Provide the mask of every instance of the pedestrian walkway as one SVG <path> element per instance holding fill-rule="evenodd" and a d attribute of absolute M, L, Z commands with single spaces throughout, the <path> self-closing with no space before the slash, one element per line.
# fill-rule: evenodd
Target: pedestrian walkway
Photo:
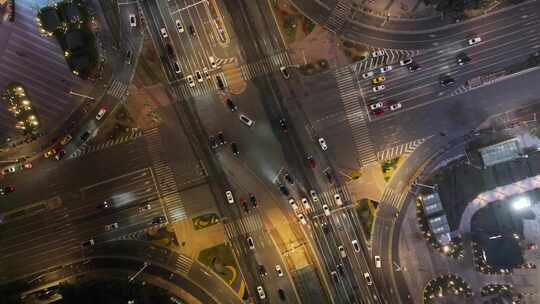
<path fill-rule="evenodd" d="M 408 192 L 398 193 L 395 192 L 395 191 L 388 187 L 386 187 L 384 191 L 380 200 L 380 204 L 383 204 L 388 205 L 398 210 L 400 210 L 403 205 Z"/>
<path fill-rule="evenodd" d="M 331 207 L 333 208 L 337 208 L 338 207 L 335 201 L 334 195 L 339 194 L 343 202 L 352 202 L 352 198 L 348 190 L 345 186 L 340 186 L 338 187 L 333 187 L 327 191 L 322 192 L 318 194 L 319 200 L 320 200 L 322 204 L 326 204 Z"/>
<path fill-rule="evenodd" d="M 187 218 L 187 213 L 182 199 L 176 184 L 174 173 L 166 161 L 162 159 L 163 153 L 164 153 L 162 140 L 159 131 L 159 127 L 146 131 L 144 138 L 147 144 L 147 150 L 152 162 L 152 172 L 159 191 L 158 191 L 160 200 L 163 205 L 169 223 L 173 223 L 178 222 Z"/>
<path fill-rule="evenodd" d="M 138 130 L 127 135 L 119 137 L 115 139 L 106 141 L 106 142 L 95 145 L 90 145 L 84 144 L 79 147 L 74 153 L 69 156 L 70 159 L 77 158 L 87 154 L 95 152 L 117 145 L 130 141 L 143 135 L 143 130 Z"/>
<path fill-rule="evenodd" d="M 324 25 L 328 30 L 334 33 L 339 34 L 344 25 L 352 11 L 352 4 L 350 0 L 338 0 L 337 5 L 333 9 L 329 17 L 326 21 Z"/>
<path fill-rule="evenodd" d="M 377 152 L 377 157 L 378 161 L 384 161 L 393 159 L 398 157 L 402 155 L 409 155 L 412 153 L 421 145 L 427 140 L 434 136 L 434 135 L 419 139 L 406 143 L 397 146 Z"/>
<path fill-rule="evenodd" d="M 128 89 L 128 85 L 118 80 L 114 79 L 111 85 L 107 91 L 107 94 L 112 96 L 118 99 L 123 99 L 126 95 Z"/>
<path fill-rule="evenodd" d="M 286 52 L 280 52 L 264 58 L 254 62 L 249 63 L 239 66 L 242 73 L 244 80 L 249 80 L 263 75 L 272 73 L 276 71 L 279 71 L 280 67 L 292 65 L 292 62 L 288 53 Z"/>
<path fill-rule="evenodd" d="M 367 113 L 361 108 L 359 89 L 353 78 L 354 75 L 348 67 L 343 67 L 336 70 L 335 75 L 338 88 L 344 108 L 347 120 L 348 120 L 353 137 L 353 141 L 357 154 L 357 158 L 362 166 L 364 166 L 377 161 L 376 154 L 373 144 L 370 139 L 366 118 Z"/>

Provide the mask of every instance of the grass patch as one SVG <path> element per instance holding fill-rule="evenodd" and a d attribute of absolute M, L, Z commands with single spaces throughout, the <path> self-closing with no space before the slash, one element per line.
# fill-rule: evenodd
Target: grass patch
<path fill-rule="evenodd" d="M 391 178 L 398 166 L 400 162 L 401 157 L 398 157 L 393 159 L 385 161 L 381 164 L 381 168 L 384 178 L 386 182 Z"/>
<path fill-rule="evenodd" d="M 236 271 L 237 267 L 233 255 L 231 248 L 225 244 L 221 244 L 203 250 L 199 253 L 198 260 L 205 265 L 209 267 L 222 278 L 231 285 L 237 277 Z"/>
<path fill-rule="evenodd" d="M 367 233 L 365 233 L 367 238 L 370 239 L 371 231 L 373 225 L 374 219 L 373 211 L 372 211 L 370 207 L 371 201 L 367 199 L 362 199 L 356 208 L 356 211 L 361 221 L 361 223 L 363 230 Z"/>
<path fill-rule="evenodd" d="M 206 214 L 192 218 L 193 226 L 195 230 L 198 230 L 206 228 L 217 224 L 220 222 L 219 217 L 217 214 L 213 213 L 209 214 Z"/>
<path fill-rule="evenodd" d="M 316 24 L 309 19 L 305 17 L 304 16 L 303 23 L 303 31 L 305 35 L 307 35 L 311 33 L 315 28 Z"/>

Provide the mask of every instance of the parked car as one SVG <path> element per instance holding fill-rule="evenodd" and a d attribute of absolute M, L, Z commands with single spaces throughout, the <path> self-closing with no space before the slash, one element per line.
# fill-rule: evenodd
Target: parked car
<path fill-rule="evenodd" d="M 289 198 L 289 200 L 288 201 L 291 206 L 293 210 L 297 210 L 298 208 L 298 206 L 295 201 L 294 198 Z"/>

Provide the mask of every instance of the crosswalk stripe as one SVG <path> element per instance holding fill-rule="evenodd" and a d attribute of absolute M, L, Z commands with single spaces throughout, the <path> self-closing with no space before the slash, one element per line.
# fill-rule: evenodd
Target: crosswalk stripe
<path fill-rule="evenodd" d="M 415 140 L 396 146 L 386 149 L 377 153 L 377 160 L 382 161 L 393 159 L 402 155 L 408 155 L 415 151 L 419 146 L 429 139 L 433 137 L 433 135 L 426 137 Z"/>

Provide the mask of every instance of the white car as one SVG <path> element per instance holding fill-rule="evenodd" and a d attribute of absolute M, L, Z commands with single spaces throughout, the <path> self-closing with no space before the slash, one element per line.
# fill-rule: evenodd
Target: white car
<path fill-rule="evenodd" d="M 176 74 L 180 74 L 181 72 L 180 63 L 177 61 L 175 61 L 174 64 L 174 69 Z"/>
<path fill-rule="evenodd" d="M 371 279 L 370 274 L 366 272 L 365 274 L 364 272 L 364 277 L 367 283 L 367 285 L 372 285 L 373 283 Z"/>
<path fill-rule="evenodd" d="M 374 259 L 376 268 L 381 268 L 381 257 L 379 256 L 374 256 Z"/>
<path fill-rule="evenodd" d="M 264 290 L 262 286 L 257 286 L 257 291 L 260 299 L 262 300 L 266 298 L 266 295 Z"/>
<path fill-rule="evenodd" d="M 400 63 L 401 66 L 405 66 L 410 64 L 414 61 L 413 60 L 412 58 L 406 58 L 408 59 L 401 60 Z"/>
<path fill-rule="evenodd" d="M 208 68 L 206 67 L 203 68 L 203 73 L 206 78 L 209 79 L 210 79 L 210 74 L 209 76 Z"/>
<path fill-rule="evenodd" d="M 245 115 L 244 114 L 240 114 L 239 117 L 240 121 L 249 127 L 252 127 L 255 123 L 255 122 Z"/>
<path fill-rule="evenodd" d="M 100 120 L 102 119 L 105 114 L 106 114 L 107 110 L 106 108 L 101 108 L 97 114 L 95 118 L 95 119 L 99 121 Z"/>
<path fill-rule="evenodd" d="M 248 237 L 247 240 L 248 246 L 250 250 L 254 250 L 255 248 L 254 242 L 252 238 L 253 237 Z"/>
<path fill-rule="evenodd" d="M 391 111 L 394 111 L 402 108 L 402 104 L 398 102 L 398 103 L 393 104 L 389 107 Z"/>
<path fill-rule="evenodd" d="M 110 224 L 105 226 L 105 230 L 108 231 L 110 231 L 114 229 L 117 229 L 119 226 L 117 222 L 116 222 L 112 224 Z"/>
<path fill-rule="evenodd" d="M 354 251 L 358 253 L 359 251 L 360 253 L 360 249 L 359 245 L 358 240 L 353 240 L 352 243 L 354 250 Z"/>
<path fill-rule="evenodd" d="M 378 103 L 371 104 L 370 107 L 371 110 L 375 110 L 383 107 L 384 105 L 384 103 L 382 102 L 376 102 Z"/>
<path fill-rule="evenodd" d="M 339 194 L 335 194 L 334 197 L 335 201 L 338 206 L 342 206 L 343 204 L 343 202 Z"/>
<path fill-rule="evenodd" d="M 474 45 L 481 42 L 482 41 L 481 37 L 474 37 L 476 38 L 469 39 L 468 42 L 469 45 Z"/>
<path fill-rule="evenodd" d="M 189 87 L 195 87 L 195 81 L 194 83 L 193 77 L 192 75 L 188 75 L 186 78 L 188 82 Z"/>
<path fill-rule="evenodd" d="M 386 53 L 382 50 L 379 50 L 372 52 L 371 55 L 373 58 L 381 57 L 379 56 L 384 56 L 385 54 Z"/>
<path fill-rule="evenodd" d="M 330 210 L 327 204 L 323 204 L 322 208 L 323 208 L 324 213 L 326 216 L 330 216 L 331 214 Z"/>
<path fill-rule="evenodd" d="M 297 210 L 298 208 L 298 206 L 293 198 L 290 198 L 289 200 L 289 204 L 290 204 L 293 210 Z"/>
<path fill-rule="evenodd" d="M 320 145 L 322 150 L 325 151 L 329 148 L 328 147 L 324 138 L 320 137 L 318 140 L 318 141 Z"/>
<path fill-rule="evenodd" d="M 168 35 L 166 30 L 163 26 L 160 30 L 160 32 L 162 36 L 162 38 L 168 38 Z"/>
<path fill-rule="evenodd" d="M 135 14 L 130 14 L 129 17 L 129 22 L 131 27 L 136 27 L 137 25 L 136 18 Z"/>
<path fill-rule="evenodd" d="M 141 213 L 148 210 L 151 210 L 151 205 L 150 203 L 146 203 L 146 204 L 138 208 L 138 212 Z"/>
<path fill-rule="evenodd" d="M 366 79 L 367 79 L 374 76 L 374 72 L 372 71 L 368 71 L 370 72 L 367 72 L 363 74 L 362 75 L 363 78 Z"/>
<path fill-rule="evenodd" d="M 389 66 L 381 67 L 380 69 L 380 73 L 384 74 L 385 73 L 392 70 L 393 69 L 391 65 L 387 65 Z"/>
<path fill-rule="evenodd" d="M 301 201 L 305 209 L 311 209 L 311 204 L 310 206 L 309 202 L 307 198 L 302 198 Z"/>
<path fill-rule="evenodd" d="M 302 225 L 306 225 L 307 223 L 307 221 L 304 215 L 300 213 L 299 215 L 298 213 L 298 218 Z"/>
<path fill-rule="evenodd" d="M 211 66 L 214 70 L 217 66 L 215 59 L 213 56 L 209 56 L 208 58 Z"/>
<path fill-rule="evenodd" d="M 201 72 L 197 70 L 195 72 L 196 77 L 198 82 L 203 82 L 203 78 Z"/>
<path fill-rule="evenodd" d="M 176 20 L 175 21 L 176 27 L 179 33 L 183 33 L 184 31 L 184 29 L 180 20 L 178 19 Z"/>
<path fill-rule="evenodd" d="M 289 75 L 287 68 L 285 66 L 281 66 L 283 67 L 280 67 L 280 71 L 282 74 L 284 78 L 285 79 L 289 79 L 290 77 L 290 73 Z"/>
<path fill-rule="evenodd" d="M 310 190 L 310 195 L 313 201 L 314 203 L 315 201 L 315 203 L 319 201 L 318 197 L 315 191 L 314 190 Z"/>
<path fill-rule="evenodd" d="M 373 93 L 374 92 L 378 92 L 381 91 L 385 89 L 385 85 L 378 85 L 380 86 L 376 86 L 372 88 Z"/>
<path fill-rule="evenodd" d="M 346 258 L 347 256 L 345 249 L 343 245 L 339 245 L 341 246 L 338 246 L 338 248 L 341 258 Z"/>
<path fill-rule="evenodd" d="M 282 269 L 280 265 L 275 265 L 275 269 L 277 273 L 278 277 L 282 277 L 284 275 Z"/>
<path fill-rule="evenodd" d="M 234 199 L 232 192 L 232 191 L 229 190 L 225 192 L 227 200 L 229 204 L 233 204 L 235 202 Z"/>

